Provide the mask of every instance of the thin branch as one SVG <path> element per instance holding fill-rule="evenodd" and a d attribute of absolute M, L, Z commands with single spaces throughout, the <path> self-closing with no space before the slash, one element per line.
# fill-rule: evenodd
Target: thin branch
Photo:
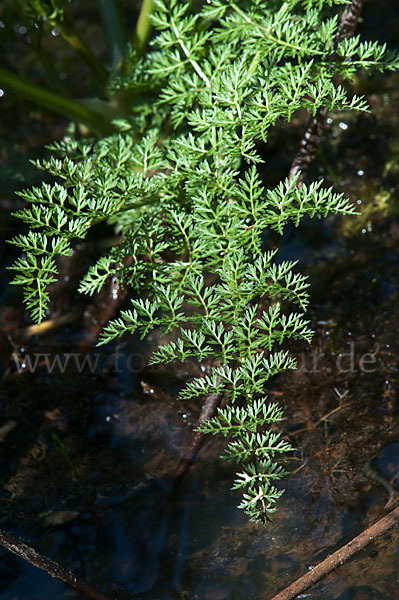
<path fill-rule="evenodd" d="M 305 427 L 295 430 L 291 435 L 300 433 L 304 432 L 313 431 L 322 423 L 328 421 L 331 416 L 342 409 L 349 407 L 352 403 L 345 404 L 340 401 L 339 405 L 329 411 L 322 416 L 316 421 L 309 424 Z M 290 435 L 286 435 L 282 437 L 290 437 Z"/>
<path fill-rule="evenodd" d="M 320 563 L 275 596 L 270 600 L 291 600 L 312 586 L 335 569 L 346 562 L 359 551 L 363 549 L 372 541 L 383 535 L 399 523 L 399 507 L 397 507 L 332 554 L 330 555 Z"/>
<path fill-rule="evenodd" d="M 301 186 L 309 166 L 314 159 L 321 141 L 322 134 L 325 128 L 327 115 L 328 111 L 327 108 L 321 108 L 311 120 L 301 141 L 299 150 L 294 158 L 290 169 L 289 176 L 294 177 L 300 171 L 299 178 L 297 182 L 297 187 Z M 345 39 L 353 36 L 364 4 L 364 0 L 352 0 L 351 4 L 347 5 L 341 17 L 338 27 L 334 42 L 335 47 Z"/>
<path fill-rule="evenodd" d="M 44 571 L 53 577 L 60 580 L 81 593 L 94 600 L 111 600 L 111 597 L 106 595 L 96 588 L 87 583 L 85 580 L 77 576 L 72 572 L 62 566 L 34 549 L 10 534 L 0 529 L 0 544 L 13 553 L 31 564 Z"/>

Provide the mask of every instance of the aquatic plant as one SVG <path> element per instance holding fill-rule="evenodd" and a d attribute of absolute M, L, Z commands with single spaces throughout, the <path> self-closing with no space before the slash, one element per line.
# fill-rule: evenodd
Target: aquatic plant
<path fill-rule="evenodd" d="M 56 182 L 20 192 L 27 206 L 15 213 L 30 229 L 12 240 L 25 253 L 11 268 L 18 272 L 13 283 L 23 286 L 26 306 L 38 324 L 46 315 L 50 300 L 48 286 L 57 280 L 57 256 L 70 256 L 73 242 L 84 238 L 90 229 L 107 220 L 121 235 L 121 241 L 91 267 L 79 286 L 82 293 L 91 295 L 100 290 L 112 276 L 131 293 L 131 306 L 103 328 L 100 345 L 137 330 L 143 339 L 155 327 L 168 337 L 152 355 L 151 364 L 194 359 L 202 365 L 203 375 L 192 380 L 180 392 L 181 400 L 214 396 L 222 405 L 216 415 L 201 424 L 198 431 L 230 437 L 224 456 L 240 463 L 233 487 L 243 491 L 241 506 L 255 522 L 270 519 L 282 490 L 273 485 L 286 474 L 275 458 L 291 449 L 273 425 L 283 418 L 282 409 L 264 396 L 265 381 L 286 369 L 295 369 L 295 359 L 282 348 L 287 339 L 311 341 L 312 332 L 304 315 L 308 302 L 307 278 L 296 271 L 296 261 L 278 261 L 277 250 L 265 251 L 264 242 L 268 229 L 282 234 L 287 224 L 299 225 L 302 218 L 355 213 L 350 201 L 319 181 L 301 186 L 298 173 L 269 189 L 266 184 L 268 173 L 258 143 L 268 144 L 270 130 L 302 109 L 315 116 L 322 110 L 367 110 L 366 99 L 351 94 L 342 83 L 353 79 L 358 69 L 370 71 L 398 68 L 398 58 L 379 44 L 346 37 L 333 6 L 345 3 L 341 0 L 288 0 L 284 2 L 260 0 L 209 0 L 196 10 L 190 2 L 155 0 L 152 18 L 154 34 L 147 50 L 132 44 L 120 71 L 109 84 L 109 92 L 125 96 L 126 114 L 112 123 L 120 132 L 97 140 L 66 140 L 52 144 L 53 157 L 36 165 L 54 177 Z"/>

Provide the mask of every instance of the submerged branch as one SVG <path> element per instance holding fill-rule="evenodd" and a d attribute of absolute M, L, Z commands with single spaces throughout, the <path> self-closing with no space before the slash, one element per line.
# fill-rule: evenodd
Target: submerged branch
<path fill-rule="evenodd" d="M 33 565 L 44 571 L 53 577 L 60 580 L 81 593 L 94 600 L 111 600 L 110 596 L 106 595 L 96 588 L 87 583 L 85 580 L 77 576 L 72 572 L 62 566 L 34 549 L 10 534 L 0 529 L 0 544 L 8 550 Z"/>
<path fill-rule="evenodd" d="M 63 97 L 37 85 L 32 83 L 21 77 L 5 69 L 0 68 L 0 82 L 4 87 L 9 89 L 26 99 L 35 103 L 51 111 L 66 117 L 71 120 L 85 124 L 90 130 L 100 135 L 108 135 L 114 132 L 114 128 L 110 123 L 106 121 L 102 115 L 87 108 L 77 101 Z"/>
<path fill-rule="evenodd" d="M 296 597 L 312 586 L 335 569 L 346 562 L 359 551 L 363 549 L 372 541 L 383 535 L 399 523 L 399 507 L 397 507 L 332 554 L 289 586 L 276 595 L 270 600 L 290 600 Z"/>

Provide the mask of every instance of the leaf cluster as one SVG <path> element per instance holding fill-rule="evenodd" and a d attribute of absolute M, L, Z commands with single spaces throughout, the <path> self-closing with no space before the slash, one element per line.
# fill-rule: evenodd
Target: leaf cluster
<path fill-rule="evenodd" d="M 152 21 L 155 31 L 150 48 L 143 56 L 132 49 L 124 64 L 131 64 L 131 72 L 113 79 L 112 90 L 126 94 L 130 102 L 130 117 L 118 122 L 120 133 L 91 142 L 64 141 L 53 146 L 54 157 L 37 165 L 55 178 L 54 183 L 21 192 L 28 205 L 16 214 L 30 229 L 11 241 L 25 252 L 12 268 L 18 271 L 14 283 L 24 285 L 25 301 L 34 319 L 41 322 L 49 306 L 48 286 L 57 279 L 56 256 L 70 254 L 74 239 L 84 239 L 89 229 L 106 220 L 121 234 L 122 242 L 90 268 L 80 285 L 82 294 L 98 293 L 112 275 L 132 294 L 131 306 L 104 327 L 100 344 L 137 331 L 142 338 L 156 327 L 169 337 L 152 355 L 152 364 L 195 359 L 209 370 L 186 385 L 179 395 L 182 400 L 218 393 L 226 406 L 199 428 L 204 433 L 218 434 L 231 438 L 224 457 L 238 461 L 240 470 L 233 487 L 244 491 L 241 506 L 254 521 L 268 520 L 282 491 L 273 485 L 285 472 L 273 459 L 291 448 L 272 428 L 282 419 L 281 409 L 264 398 L 264 384 L 271 377 L 296 365 L 286 350 L 288 340 L 311 341 L 312 333 L 304 316 L 308 301 L 307 278 L 296 271 L 296 261 L 279 261 L 276 251 L 265 251 L 264 242 L 268 229 L 283 234 L 287 224 L 299 225 L 303 217 L 325 217 L 330 214 L 354 214 L 354 210 L 348 199 L 328 188 L 320 181 L 298 187 L 298 176 L 284 180 L 274 188 L 266 187 L 267 171 L 259 151 L 259 139 L 267 144 L 270 130 L 280 121 L 290 121 L 297 111 L 306 110 L 313 115 L 321 108 L 332 110 L 368 110 L 364 99 L 350 94 L 336 79 L 352 79 L 358 69 L 379 70 L 398 68 L 398 59 L 377 43 L 362 42 L 358 36 L 336 45 L 337 14 L 328 8 L 344 3 L 340 0 L 288 0 L 284 3 L 267 0 L 209 0 L 195 13 L 190 2 L 156 0 Z"/>

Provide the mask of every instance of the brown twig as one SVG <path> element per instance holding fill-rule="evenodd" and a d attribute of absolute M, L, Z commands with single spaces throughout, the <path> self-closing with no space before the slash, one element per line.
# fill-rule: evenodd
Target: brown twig
<path fill-rule="evenodd" d="M 364 4 L 364 0 L 352 0 L 351 4 L 347 5 L 341 17 L 340 22 L 338 26 L 337 33 L 335 39 L 335 44 L 337 45 L 343 41 L 343 40 L 353 36 L 355 32 Z"/>
<path fill-rule="evenodd" d="M 300 144 L 300 147 L 292 163 L 289 173 L 289 177 L 293 178 L 300 170 L 300 174 L 296 184 L 299 188 L 301 186 L 309 166 L 316 156 L 316 153 L 321 141 L 321 136 L 324 130 L 328 111 L 326 108 L 321 108 L 312 119 L 305 132 Z"/>
<path fill-rule="evenodd" d="M 363 549 L 372 541 L 383 535 L 399 523 L 399 507 L 397 507 L 332 554 L 293 583 L 273 597 L 271 600 L 291 600 L 308 589 L 321 579 L 346 562 L 359 551 Z"/>
<path fill-rule="evenodd" d="M 352 403 L 345 403 L 347 404 L 342 403 L 341 398 L 339 405 L 329 411 L 319 418 L 317 421 L 309 423 L 306 427 L 301 428 L 291 432 L 296 435 L 303 432 L 314 431 L 319 425 L 328 421 L 330 417 L 342 409 L 349 407 Z M 283 437 L 291 437 L 287 435 Z"/>
<path fill-rule="evenodd" d="M 0 544 L 13 553 L 52 576 L 62 581 L 71 587 L 87 596 L 93 600 L 111 600 L 110 596 L 106 595 L 96 588 L 87 583 L 87 582 L 70 571 L 26 544 L 17 538 L 6 532 L 0 529 Z"/>
<path fill-rule="evenodd" d="M 321 141 L 321 137 L 325 127 L 328 110 L 327 108 L 321 108 L 311 120 L 300 143 L 300 147 L 291 165 L 289 176 L 294 177 L 300 171 L 297 186 L 301 186 L 309 166 L 314 159 Z M 351 4 L 347 5 L 341 17 L 338 27 L 334 42 L 335 47 L 345 39 L 353 36 L 364 4 L 364 0 L 352 0 Z"/>

